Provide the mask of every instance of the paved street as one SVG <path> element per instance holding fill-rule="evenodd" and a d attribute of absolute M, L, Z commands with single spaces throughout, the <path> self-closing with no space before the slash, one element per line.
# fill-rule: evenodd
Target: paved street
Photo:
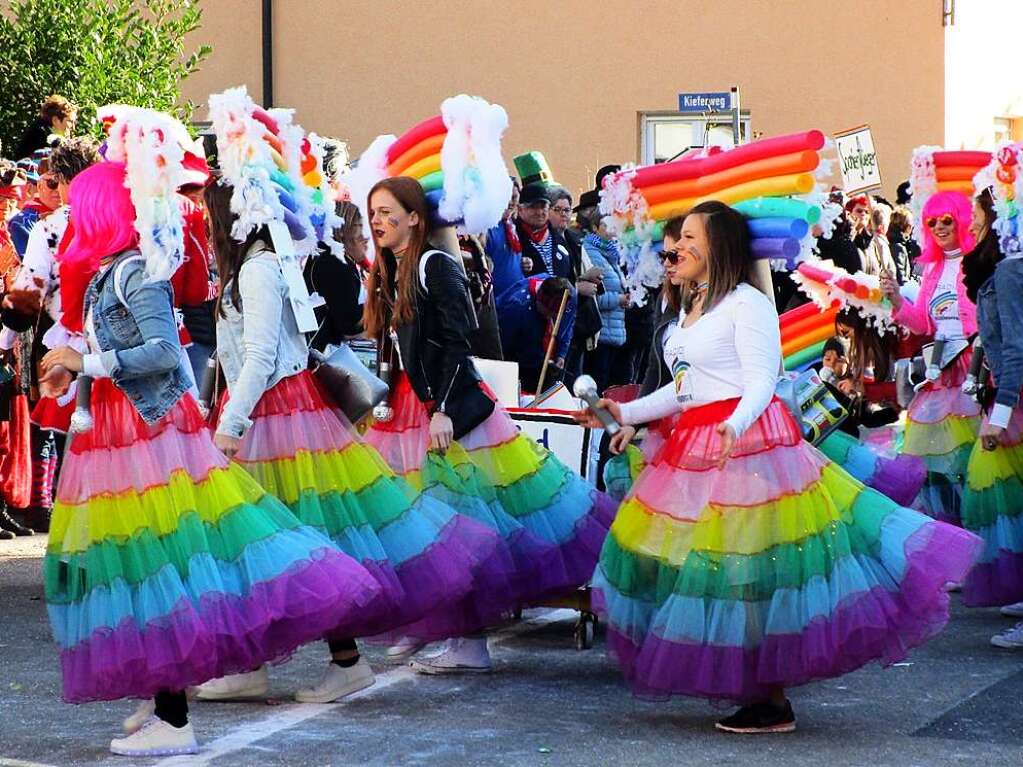
<path fill-rule="evenodd" d="M 786 767 L 1023 765 L 1023 655 L 996 650 L 987 643 L 991 634 L 1010 624 L 994 610 L 957 610 L 946 634 L 893 668 L 870 667 L 840 679 L 810 685 L 791 692 L 800 727 L 795 735 L 752 738 L 718 734 L 711 725 L 721 711 L 700 700 L 681 699 L 661 705 L 634 700 L 625 689 L 599 635 L 593 650 L 575 651 L 572 638 L 574 614 L 564 610 L 530 610 L 521 622 L 499 631 L 491 640 L 495 674 L 458 678 L 418 677 L 382 662 L 379 648 L 367 652 L 379 676 L 376 686 L 341 704 L 303 707 L 289 702 L 289 692 L 318 675 L 325 657 L 323 646 L 307 646 L 289 664 L 271 670 L 273 700 L 243 704 L 195 704 L 191 715 L 203 749 L 200 756 L 138 762 L 142 765 L 290 766 L 353 765 L 538 765 L 592 767 L 603 765 L 782 765 Z M 126 702 L 72 706 L 59 702 L 59 664 L 41 599 L 40 558 L 44 539 L 0 545 L 0 767 L 130 765 L 132 760 L 109 756 L 106 745 L 133 704 Z"/>

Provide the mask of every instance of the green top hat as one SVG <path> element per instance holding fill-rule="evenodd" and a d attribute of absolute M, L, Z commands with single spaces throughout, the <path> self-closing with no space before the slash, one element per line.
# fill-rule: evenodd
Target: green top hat
<path fill-rule="evenodd" d="M 556 184 L 548 164 L 543 154 L 538 151 L 532 151 L 514 157 L 514 164 L 523 186 L 533 183 L 538 182 L 548 185 Z"/>

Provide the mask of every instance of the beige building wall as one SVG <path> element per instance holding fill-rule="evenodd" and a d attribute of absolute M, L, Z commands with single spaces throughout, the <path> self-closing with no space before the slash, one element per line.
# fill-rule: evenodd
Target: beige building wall
<path fill-rule="evenodd" d="M 591 186 L 594 171 L 605 163 L 639 160 L 639 112 L 676 109 L 678 92 L 726 90 L 738 84 L 754 130 L 768 136 L 815 127 L 829 133 L 870 122 L 888 191 L 906 176 L 911 148 L 923 143 L 942 143 L 944 128 L 944 50 L 940 0 L 715 0 L 563 0 L 545 3 L 489 0 L 413 2 L 377 0 L 276 0 L 274 21 L 275 103 L 297 109 L 297 120 L 308 129 L 349 140 L 354 154 L 359 154 L 378 133 L 400 133 L 423 118 L 437 113 L 444 97 L 465 91 L 505 106 L 510 117 L 505 156 L 536 148 L 545 154 L 557 179 L 577 192 Z M 204 0 L 205 24 L 200 36 L 215 48 L 202 73 L 186 84 L 186 96 L 200 102 L 210 91 L 245 82 L 258 102 L 260 95 L 260 0 Z"/>

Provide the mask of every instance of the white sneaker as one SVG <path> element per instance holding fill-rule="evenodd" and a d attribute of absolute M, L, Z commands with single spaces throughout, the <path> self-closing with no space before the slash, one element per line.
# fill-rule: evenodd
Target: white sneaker
<path fill-rule="evenodd" d="M 492 671 L 492 664 L 487 645 L 486 638 L 454 638 L 449 641 L 446 648 L 436 654 L 411 662 L 412 669 L 418 673 L 433 675 L 459 673 L 487 673 Z"/>
<path fill-rule="evenodd" d="M 116 755 L 139 757 L 150 757 L 198 754 L 199 748 L 190 722 L 181 728 L 177 728 L 152 715 L 135 733 L 124 738 L 113 739 L 110 744 L 110 752 Z"/>
<path fill-rule="evenodd" d="M 1017 602 L 1017 603 L 1006 605 L 1000 608 L 1000 613 L 1004 616 L 1018 619 L 1023 618 L 1023 602 Z"/>
<path fill-rule="evenodd" d="M 992 645 L 1000 648 L 1012 650 L 1023 650 L 1023 622 L 1020 622 L 1014 627 L 994 636 L 990 640 Z"/>
<path fill-rule="evenodd" d="M 265 667 L 261 667 L 251 672 L 227 676 L 222 678 L 211 680 L 199 686 L 195 695 L 199 700 L 218 701 L 246 700 L 265 696 L 269 688 L 268 674 Z"/>
<path fill-rule="evenodd" d="M 130 735 L 138 731 L 153 715 L 155 711 L 155 699 L 149 699 L 141 701 L 135 711 L 129 716 L 123 720 L 122 726 L 125 733 Z"/>
<path fill-rule="evenodd" d="M 418 640 L 407 637 L 404 637 L 395 644 L 387 648 L 386 653 L 387 661 L 395 663 L 402 663 L 425 647 L 426 643 Z"/>
<path fill-rule="evenodd" d="M 375 679 L 374 672 L 364 657 L 360 657 L 357 663 L 353 666 L 344 668 L 332 662 L 328 664 L 327 672 L 315 687 L 297 690 L 294 697 L 296 701 L 302 703 L 329 703 L 374 685 Z"/>

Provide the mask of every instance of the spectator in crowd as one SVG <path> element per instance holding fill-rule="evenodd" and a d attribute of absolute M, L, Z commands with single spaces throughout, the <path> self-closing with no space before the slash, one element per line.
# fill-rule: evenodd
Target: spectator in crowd
<path fill-rule="evenodd" d="M 16 152 L 17 159 L 30 157 L 36 150 L 46 148 L 49 144 L 50 136 L 69 137 L 73 135 L 77 116 L 78 108 L 64 97 L 57 95 L 51 95 L 42 102 L 38 117 L 27 129 L 19 142 Z"/>
<path fill-rule="evenodd" d="M 341 259 L 323 250 L 315 257 L 307 260 L 304 271 L 305 281 L 310 293 L 321 297 L 325 303 L 315 309 L 319 327 L 309 343 L 312 348 L 323 351 L 330 345 L 337 345 L 350 338 L 361 335 L 363 302 L 361 266 L 365 264 L 368 240 L 363 231 L 361 211 L 354 203 L 347 201 L 336 204 L 336 213 L 344 223 L 335 234 L 346 250 Z"/>
<path fill-rule="evenodd" d="M 912 239 L 913 223 L 912 213 L 905 205 L 899 205 L 893 210 L 887 233 L 891 253 L 895 267 L 896 279 L 901 286 L 911 277 L 912 267 L 916 257 L 919 253 L 919 245 Z"/>
<path fill-rule="evenodd" d="M 520 197 L 517 230 L 519 241 L 522 247 L 523 269 L 527 276 L 546 274 L 567 279 L 574 284 L 577 277 L 564 235 L 560 233 L 550 224 L 550 200 L 548 196 L 548 189 L 542 182 L 534 182 L 523 187 Z"/>
<path fill-rule="evenodd" d="M 853 228 L 847 214 L 843 213 L 836 221 L 834 230 L 830 238 L 818 236 L 816 243 L 818 252 L 821 259 L 830 261 L 849 272 L 854 273 L 861 270 L 863 265 L 862 254 L 853 239 Z"/>
<path fill-rule="evenodd" d="M 845 212 L 851 227 L 853 241 L 858 249 L 865 250 L 873 236 L 870 230 L 870 222 L 869 217 L 870 207 L 868 199 L 865 195 L 858 195 L 848 199 L 845 205 Z"/>
<path fill-rule="evenodd" d="M 485 247 L 478 237 L 471 235 L 465 235 L 458 238 L 461 254 L 476 317 L 477 328 L 469 335 L 473 355 L 484 359 L 503 360 L 503 355 L 491 272 L 486 256 Z"/>
<path fill-rule="evenodd" d="M 609 232 L 598 210 L 592 210 L 579 218 L 586 233 L 583 240 L 584 251 L 590 263 L 601 270 L 601 282 L 604 290 L 597 297 L 597 303 L 600 310 L 602 327 L 598 343 L 586 356 L 583 367 L 584 371 L 592 376 L 601 392 L 610 386 L 619 385 L 631 382 L 632 372 L 629 368 L 629 355 L 626 349 L 625 309 L 629 304 L 629 295 L 625 288 L 625 276 L 621 269 L 618 245 Z"/>
<path fill-rule="evenodd" d="M 486 255 L 490 261 L 494 294 L 498 296 L 519 281 L 524 273 L 523 257 L 516 224 L 519 205 L 520 184 L 517 177 L 512 176 L 513 188 L 512 195 L 501 221 L 487 232 L 485 242 Z"/>
<path fill-rule="evenodd" d="M 37 164 L 37 183 L 33 185 L 35 191 L 29 197 L 19 213 L 10 221 L 8 228 L 15 248 L 20 258 L 24 258 L 31 230 L 38 221 L 47 217 L 62 204 L 59 193 L 59 181 L 49 166 L 49 157 L 42 157 Z"/>
<path fill-rule="evenodd" d="M 876 203 L 869 213 L 871 238 L 863 250 L 862 260 L 864 273 L 877 276 L 884 272 L 896 275 L 897 269 L 892 254 L 887 236 L 892 209 L 883 203 Z"/>
<path fill-rule="evenodd" d="M 898 342 L 897 334 L 892 332 L 882 334 L 855 309 L 845 309 L 836 316 L 836 333 L 848 343 L 848 369 L 846 377 L 838 381 L 837 388 L 852 401 L 851 413 L 853 424 L 875 427 L 894 422 L 898 417 L 897 395 L 894 380 L 896 346 Z"/>
<path fill-rule="evenodd" d="M 502 348 L 506 359 L 519 363 L 520 381 L 524 390 L 538 393 L 537 387 L 545 356 L 564 296 L 568 294 L 565 310 L 555 336 L 555 343 L 544 385 L 544 389 L 562 378 L 573 332 L 576 306 L 575 292 L 567 279 L 542 274 L 523 278 L 514 286 L 503 293 L 498 299 Z"/>
<path fill-rule="evenodd" d="M 846 375 L 848 364 L 845 347 L 838 336 L 827 339 L 823 348 L 822 361 L 820 373 L 820 380 L 836 386 L 838 381 Z"/>

